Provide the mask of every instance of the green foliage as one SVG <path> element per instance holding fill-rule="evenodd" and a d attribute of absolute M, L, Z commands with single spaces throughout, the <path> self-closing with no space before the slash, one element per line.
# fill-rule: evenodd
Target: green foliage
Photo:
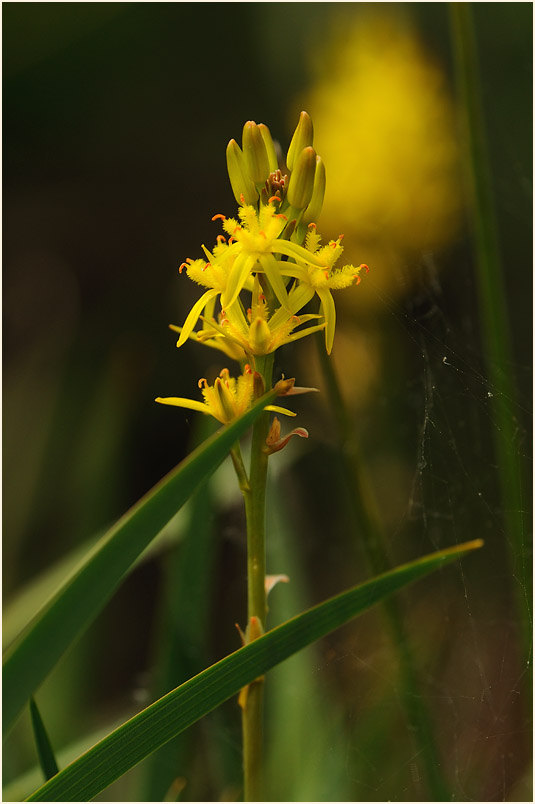
<path fill-rule="evenodd" d="M 4 733 L 9 728 L 28 699 L 72 642 L 76 640 L 103 607 L 132 565 L 152 540 L 199 486 L 209 477 L 220 464 L 233 444 L 240 438 L 276 394 L 272 392 L 267 394 L 244 415 L 209 439 L 182 462 L 134 506 L 95 546 L 86 559 L 37 615 L 6 653 L 3 669 L 4 697 Z"/>
<path fill-rule="evenodd" d="M 164 744 L 274 666 L 408 584 L 472 550 L 481 546 L 482 542 L 477 540 L 423 557 L 348 590 L 314 607 L 279 626 L 208 668 L 159 700 L 120 727 L 31 795 L 27 800 L 40 801 L 71 801 L 90 800 L 114 781 Z"/>

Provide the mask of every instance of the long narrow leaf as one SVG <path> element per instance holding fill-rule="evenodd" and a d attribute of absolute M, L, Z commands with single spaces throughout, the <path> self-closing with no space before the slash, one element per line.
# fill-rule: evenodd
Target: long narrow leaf
<path fill-rule="evenodd" d="M 242 687 L 303 648 L 334 630 L 394 592 L 439 567 L 483 545 L 481 540 L 476 540 L 422 557 L 348 590 L 304 612 L 203 671 L 151 705 L 120 727 L 32 794 L 27 801 L 89 801 L 123 774 L 172 738 L 238 692 Z"/>
<path fill-rule="evenodd" d="M 30 714 L 38 755 L 40 765 L 46 780 L 50 779 L 57 774 L 59 770 L 51 743 L 36 703 L 32 696 L 30 699 Z"/>
<path fill-rule="evenodd" d="M 219 466 L 233 444 L 244 434 L 266 405 L 273 400 L 275 393 L 270 391 L 239 419 L 222 429 L 184 460 L 128 511 L 110 531 L 98 542 L 85 560 L 29 625 L 6 653 L 3 671 L 3 733 L 10 727 L 30 696 L 44 679 L 64 652 L 83 632 L 105 605 L 130 567 L 151 541 L 201 484 Z"/>

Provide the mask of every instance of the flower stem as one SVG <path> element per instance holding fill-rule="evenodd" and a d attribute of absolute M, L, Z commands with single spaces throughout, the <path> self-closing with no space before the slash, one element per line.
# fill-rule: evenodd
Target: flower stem
<path fill-rule="evenodd" d="M 269 427 L 269 412 L 264 412 L 257 420 L 253 428 L 249 477 L 248 484 L 243 483 L 243 474 L 234 454 L 233 457 L 245 503 L 247 530 L 248 627 L 252 618 L 258 618 L 262 631 L 266 624 L 265 563 L 265 504 L 268 456 L 264 451 Z M 263 729 L 263 679 L 259 679 L 250 684 L 242 704 L 243 761 L 244 777 L 244 801 L 263 801 L 262 743 Z M 265 387 L 271 387 L 273 362 L 273 355 L 257 358 L 255 369 L 263 376 Z M 252 634 L 252 628 L 248 628 L 248 633 Z"/>

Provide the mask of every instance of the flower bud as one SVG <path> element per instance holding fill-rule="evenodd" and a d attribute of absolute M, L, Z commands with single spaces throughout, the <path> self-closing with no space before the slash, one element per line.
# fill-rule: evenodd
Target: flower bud
<path fill-rule="evenodd" d="M 297 159 L 293 170 L 290 177 L 287 195 L 287 199 L 293 208 L 299 210 L 305 209 L 309 204 L 312 198 L 313 193 L 316 168 L 316 152 L 310 145 L 302 150 Z"/>
<path fill-rule="evenodd" d="M 259 124 L 258 127 L 261 133 L 265 145 L 268 158 L 269 168 L 270 173 L 276 172 L 279 166 L 276 151 L 269 128 L 264 124 Z"/>
<path fill-rule="evenodd" d="M 227 164 L 227 168 L 234 196 L 238 204 L 255 204 L 258 198 L 258 194 L 254 185 L 247 173 L 244 156 L 239 146 L 233 138 L 228 144 L 226 152 Z"/>
<path fill-rule="evenodd" d="M 225 380 L 225 378 L 217 377 L 214 384 L 215 396 L 219 403 L 223 414 L 223 420 L 228 422 L 235 418 L 236 414 L 233 397 L 231 392 Z M 220 373 L 223 375 L 224 370 Z"/>
<path fill-rule="evenodd" d="M 244 127 L 242 137 L 242 144 L 248 175 L 255 185 L 262 184 L 267 180 L 270 173 L 270 167 L 268 154 L 261 129 L 254 121 L 248 121 Z"/>
<path fill-rule="evenodd" d="M 266 354 L 271 338 L 271 333 L 268 325 L 264 319 L 259 315 L 251 324 L 249 334 L 249 342 L 254 354 Z"/>
<path fill-rule="evenodd" d="M 306 112 L 302 110 L 299 121 L 293 136 L 287 154 L 286 161 L 288 169 L 291 171 L 298 156 L 304 148 L 312 145 L 313 141 L 313 127 L 312 120 Z"/>
<path fill-rule="evenodd" d="M 314 178 L 314 185 L 311 199 L 302 216 L 301 222 L 307 225 L 312 222 L 316 222 L 321 212 L 325 193 L 326 181 L 325 165 L 320 156 L 316 156 L 316 168 Z"/>

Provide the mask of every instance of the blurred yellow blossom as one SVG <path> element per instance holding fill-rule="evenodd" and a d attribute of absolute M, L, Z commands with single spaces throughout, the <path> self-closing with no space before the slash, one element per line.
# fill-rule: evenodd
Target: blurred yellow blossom
<path fill-rule="evenodd" d="M 329 191 L 323 213 L 322 227 L 342 229 L 350 237 L 354 254 L 366 251 L 369 263 L 374 263 L 374 285 L 386 285 L 393 291 L 392 274 L 417 258 L 418 253 L 445 245 L 455 233 L 459 222 L 460 194 L 454 112 L 444 72 L 424 51 L 415 34 L 392 10 L 381 7 L 354 20 L 337 26 L 329 47 L 321 55 L 321 76 L 306 96 L 328 170 Z"/>

